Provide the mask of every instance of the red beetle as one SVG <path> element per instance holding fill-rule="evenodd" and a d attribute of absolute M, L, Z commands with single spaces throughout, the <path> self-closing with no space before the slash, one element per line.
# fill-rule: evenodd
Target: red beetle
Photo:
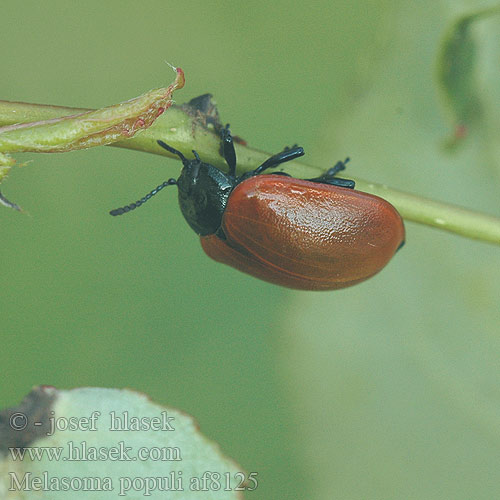
<path fill-rule="evenodd" d="M 158 140 L 159 145 L 180 157 L 184 166 L 178 180 L 169 179 L 136 203 L 111 211 L 111 215 L 120 215 L 140 206 L 165 186 L 174 184 L 178 186 L 180 208 L 187 222 L 200 237 L 203 250 L 213 259 L 268 282 L 299 290 L 332 290 L 354 285 L 374 275 L 384 267 L 404 242 L 405 231 L 402 219 L 394 207 L 382 198 L 355 190 L 353 181 L 336 177 L 337 173 L 345 168 L 345 162 L 340 162 L 319 178 L 304 180 L 291 177 L 283 173 L 261 174 L 265 170 L 303 155 L 304 151 L 299 147 L 288 148 L 270 158 L 257 168 L 238 177 L 235 173 L 236 157 L 230 132 L 227 126 L 222 132 L 222 153 L 229 167 L 228 175 L 210 164 L 202 162 L 194 150 L 195 159 L 187 160 L 182 153 Z"/>

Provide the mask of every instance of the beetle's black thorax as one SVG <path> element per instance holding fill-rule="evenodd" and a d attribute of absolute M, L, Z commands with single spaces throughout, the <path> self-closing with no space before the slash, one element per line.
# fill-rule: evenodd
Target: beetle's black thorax
<path fill-rule="evenodd" d="M 190 226 L 200 237 L 216 233 L 221 226 L 222 218 L 229 196 L 236 184 L 236 180 L 213 166 L 195 159 L 186 163 L 177 182 L 179 203 L 182 213 Z"/>

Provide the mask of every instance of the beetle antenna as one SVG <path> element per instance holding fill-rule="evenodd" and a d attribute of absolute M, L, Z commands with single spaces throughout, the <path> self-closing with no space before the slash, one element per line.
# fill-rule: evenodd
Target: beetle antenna
<path fill-rule="evenodd" d="M 129 205 L 115 209 L 110 211 L 110 215 L 115 216 L 124 214 L 139 207 L 149 200 L 152 197 L 165 187 L 171 185 L 176 185 L 177 183 L 176 179 L 171 178 L 158 186 L 144 197 Z"/>
<path fill-rule="evenodd" d="M 157 140 L 158 145 L 175 155 L 179 156 L 179 157 L 183 163 L 184 164 L 188 161 L 183 154 L 179 151 L 160 140 Z"/>

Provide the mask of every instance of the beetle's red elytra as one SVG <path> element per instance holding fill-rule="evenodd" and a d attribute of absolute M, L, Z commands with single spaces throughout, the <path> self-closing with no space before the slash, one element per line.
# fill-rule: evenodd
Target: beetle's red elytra
<path fill-rule="evenodd" d="M 404 228 L 401 217 L 393 206 L 381 198 L 351 189 L 275 175 L 262 175 L 249 178 L 235 188 L 231 194 L 222 218 L 221 228 L 226 236 L 226 241 L 214 235 L 201 237 L 201 243 L 205 252 L 216 261 L 225 263 L 243 272 L 278 285 L 301 290 L 331 290 L 347 287 L 363 281 L 377 273 L 387 264 L 404 240 Z"/>
<path fill-rule="evenodd" d="M 227 125 L 221 132 L 221 151 L 229 167 L 228 173 L 202 161 L 194 150 L 194 160 L 187 160 L 182 153 L 161 141 L 157 141 L 160 146 L 178 156 L 184 164 L 179 179 L 169 179 L 138 201 L 127 206 L 111 211 L 111 215 L 120 215 L 140 206 L 167 185 L 177 185 L 180 208 L 188 224 L 200 237 L 203 249 L 211 258 L 265 281 L 285 287 L 302 290 L 331 290 L 343 288 L 362 282 L 381 270 L 404 243 L 405 231 L 402 219 L 396 209 L 384 199 L 354 189 L 354 181 L 336 177 L 338 172 L 345 169 L 345 162 L 339 162 L 322 176 L 312 179 L 299 179 L 282 172 L 263 174 L 265 170 L 302 156 L 304 152 L 301 147 L 286 148 L 281 152 L 271 157 L 253 171 L 236 177 L 236 157 L 231 134 Z"/>

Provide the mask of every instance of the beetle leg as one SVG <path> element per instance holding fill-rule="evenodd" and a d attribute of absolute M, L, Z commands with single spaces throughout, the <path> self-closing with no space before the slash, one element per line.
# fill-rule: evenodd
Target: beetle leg
<path fill-rule="evenodd" d="M 346 165 L 349 161 L 349 157 L 344 161 L 339 161 L 331 168 L 324 174 L 318 178 L 308 179 L 307 180 L 314 182 L 322 183 L 347 188 L 354 189 L 355 185 L 355 181 L 351 180 L 335 177 L 337 173 L 345 169 Z"/>
<path fill-rule="evenodd" d="M 324 174 L 324 176 L 331 177 L 333 177 L 339 172 L 346 169 L 346 164 L 351 160 L 348 156 L 343 162 L 339 161 L 331 168 Z"/>
<path fill-rule="evenodd" d="M 263 163 L 253 171 L 252 175 L 257 175 L 263 172 L 264 170 L 275 167 L 283 163 L 294 159 L 304 155 L 304 151 L 302 147 L 294 147 L 292 148 L 286 148 L 281 152 L 274 155 L 269 158 Z"/>
<path fill-rule="evenodd" d="M 285 176 L 292 177 L 292 175 L 285 172 L 277 171 L 278 172 L 273 172 L 272 175 L 280 175 Z"/>
<path fill-rule="evenodd" d="M 236 155 L 233 140 L 231 133 L 229 129 L 229 123 L 221 131 L 221 153 L 229 167 L 229 175 L 235 178 L 236 166 Z"/>
<path fill-rule="evenodd" d="M 334 177 L 336 178 L 332 178 L 318 177 L 320 178 L 309 179 L 305 179 L 314 182 L 321 183 L 325 184 L 352 189 L 354 189 L 355 185 L 355 181 L 347 179 L 340 178 Z"/>

